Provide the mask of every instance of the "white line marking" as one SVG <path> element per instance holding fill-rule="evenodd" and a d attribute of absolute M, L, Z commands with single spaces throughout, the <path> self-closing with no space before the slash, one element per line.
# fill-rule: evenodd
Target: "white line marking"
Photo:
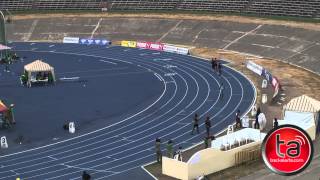
<path fill-rule="evenodd" d="M 99 27 L 102 20 L 102 18 L 100 18 L 97 24 L 91 34 L 91 37 L 92 39 L 95 33 Z"/>
<path fill-rule="evenodd" d="M 37 26 L 39 19 L 35 19 L 32 24 L 26 36 L 27 37 L 22 38 L 26 41 L 29 41 L 34 31 L 36 26 Z"/>
<path fill-rule="evenodd" d="M 99 61 L 112 64 L 117 65 L 117 63 L 112 62 L 104 60 L 99 60 Z"/>
<path fill-rule="evenodd" d="M 183 21 L 184 20 L 180 20 L 177 24 L 164 34 L 157 40 L 157 42 L 161 42 L 162 40 L 163 39 L 171 32 L 177 28 Z"/>
<path fill-rule="evenodd" d="M 50 45 L 49 47 L 51 48 L 55 46 L 56 45 Z"/>
<path fill-rule="evenodd" d="M 227 49 L 227 48 L 241 39 L 246 36 L 252 33 L 262 27 L 264 25 L 258 25 L 258 26 L 250 31 L 247 32 L 241 36 L 232 41 L 223 48 L 223 50 Z"/>

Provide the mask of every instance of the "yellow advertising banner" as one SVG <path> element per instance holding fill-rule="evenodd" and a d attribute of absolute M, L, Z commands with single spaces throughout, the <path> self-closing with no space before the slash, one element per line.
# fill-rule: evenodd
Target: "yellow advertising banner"
<path fill-rule="evenodd" d="M 121 41 L 121 46 L 125 47 L 129 47 L 134 48 L 137 46 L 137 42 L 135 41 Z"/>

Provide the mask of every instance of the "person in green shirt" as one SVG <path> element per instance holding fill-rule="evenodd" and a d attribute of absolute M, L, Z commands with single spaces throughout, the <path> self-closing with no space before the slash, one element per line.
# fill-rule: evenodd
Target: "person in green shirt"
<path fill-rule="evenodd" d="M 169 158 L 173 158 L 173 141 L 171 140 L 169 140 L 167 144 L 167 157 Z"/>

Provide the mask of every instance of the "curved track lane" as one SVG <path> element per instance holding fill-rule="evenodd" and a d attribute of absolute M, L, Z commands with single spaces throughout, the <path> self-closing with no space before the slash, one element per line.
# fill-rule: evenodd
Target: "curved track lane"
<path fill-rule="evenodd" d="M 0 179 L 6 179 L 18 176 L 24 179 L 80 179 L 81 171 L 88 170 L 94 179 L 139 179 L 148 177 L 141 172 L 140 166 L 155 160 L 154 149 L 154 139 L 160 137 L 164 143 L 171 138 L 175 143 L 175 149 L 179 144 L 186 148 L 202 141 L 205 133 L 203 125 L 203 120 L 206 115 L 210 115 L 213 126 L 212 132 L 219 132 L 234 122 L 234 115 L 237 109 L 246 112 L 251 106 L 255 100 L 255 90 L 251 83 L 242 75 L 238 72 L 225 66 L 221 77 L 212 72 L 209 62 L 192 57 L 162 52 L 116 47 L 85 46 L 70 44 L 59 44 L 37 43 L 31 45 L 27 43 L 14 43 L 16 50 L 50 53 L 55 54 L 70 54 L 87 58 L 98 57 L 112 63 L 121 62 L 131 64 L 146 70 L 156 77 L 163 85 L 163 93 L 159 95 L 159 98 L 143 110 L 120 120 L 116 123 L 76 137 L 42 147 L 0 157 Z M 196 111 L 201 117 L 200 134 L 190 135 L 192 117 Z M 225 87 L 223 98 L 220 97 L 219 85 L 222 81 Z"/>

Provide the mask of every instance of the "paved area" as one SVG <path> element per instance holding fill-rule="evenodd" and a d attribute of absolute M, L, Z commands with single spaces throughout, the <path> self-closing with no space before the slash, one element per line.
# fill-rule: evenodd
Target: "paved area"
<path fill-rule="evenodd" d="M 254 20 L 241 21 L 242 17 L 227 17 L 223 20 L 210 20 L 210 18 L 216 16 L 194 16 L 170 18 L 165 15 L 150 14 L 149 16 L 142 14 L 138 17 L 131 17 L 127 14 L 122 14 L 117 17 L 113 16 L 105 17 L 98 15 L 91 15 L 91 17 L 68 17 L 60 15 L 51 16 L 44 18 L 39 18 L 16 20 L 12 25 L 8 25 L 8 38 L 17 41 L 62 41 L 64 36 L 85 37 L 107 37 L 113 41 L 130 40 L 157 41 L 168 43 L 180 44 L 205 48 L 205 47 L 229 50 L 252 54 L 268 58 L 276 59 L 301 66 L 320 74 L 320 64 L 318 60 L 320 56 L 320 32 L 318 27 L 311 29 L 299 28 L 286 25 L 291 24 L 295 24 L 295 22 L 283 22 L 283 24 L 268 24 L 268 20 L 264 19 L 253 21 Z M 307 23 L 301 23 L 299 27 L 308 26 Z"/>
<path fill-rule="evenodd" d="M 148 179 L 152 178 L 139 167 L 144 164 L 154 160 L 154 139 L 160 137 L 164 143 L 171 138 L 176 146 L 181 145 L 186 148 L 202 140 L 204 135 L 203 118 L 210 114 L 214 132 L 222 131 L 229 124 L 233 123 L 235 111 L 239 108 L 243 114 L 249 109 L 255 99 L 253 86 L 246 78 L 239 73 L 227 67 L 223 68 L 223 72 L 221 77 L 212 72 L 209 62 L 192 57 L 168 53 L 118 47 L 87 46 L 67 44 L 33 43 L 15 43 L 10 45 L 18 52 L 25 55 L 27 60 L 31 57 L 47 57 L 53 65 L 63 63 L 59 67 L 64 69 L 57 70 L 58 77 L 64 76 L 66 72 L 73 72 L 75 76 L 86 79 L 89 85 L 96 83 L 115 84 L 116 92 L 125 99 L 121 93 L 127 93 L 140 103 L 139 98 L 146 103 L 136 107 L 136 112 L 131 112 L 124 109 L 113 121 L 103 117 L 95 121 L 93 126 L 89 125 L 84 128 L 79 127 L 78 133 L 71 137 L 62 133 L 61 138 L 57 141 L 43 146 L 25 149 L 24 145 L 2 152 L 0 159 L 0 179 L 6 179 L 18 177 L 25 179 L 80 179 L 80 175 L 83 170 L 87 170 L 94 179 Z M 91 93 L 85 104 L 101 102 L 108 93 L 109 86 L 103 85 L 104 95 L 97 86 L 82 94 Z M 125 72 L 119 71 L 112 73 L 98 73 L 76 72 L 77 65 L 84 61 L 86 65 L 81 66 L 80 71 L 92 70 L 97 63 L 100 68 L 120 67 L 129 67 Z M 190 136 L 192 117 L 196 111 L 201 116 L 201 134 Z M 71 97 L 63 95 L 64 103 L 81 97 L 76 90 L 82 87 L 69 90 Z M 58 85 L 49 90 L 60 95 L 67 84 Z M 223 99 L 221 93 L 218 89 L 222 81 L 225 87 Z M 123 87 L 127 91 L 120 90 L 115 81 L 123 81 Z M 50 87 L 35 89 L 37 95 L 43 90 L 47 91 Z M 30 90 L 16 85 L 16 89 L 23 88 L 24 93 Z M 30 131 L 38 132 L 36 127 L 32 127 Z M 100 111 L 106 112 L 107 110 L 102 106 Z M 138 89 L 131 94 L 132 87 Z M 83 105 L 81 109 L 92 109 Z M 114 109 L 121 105 L 114 103 Z M 41 120 L 46 123 L 47 117 Z M 135 86 L 143 86 L 142 90 Z M 142 99 L 148 97 L 149 102 Z M 71 117 L 77 115 L 70 112 Z M 67 111 L 61 113 L 68 115 Z M 12 96 L 16 96 L 12 91 Z M 54 88 L 60 93 L 55 92 Z"/>

